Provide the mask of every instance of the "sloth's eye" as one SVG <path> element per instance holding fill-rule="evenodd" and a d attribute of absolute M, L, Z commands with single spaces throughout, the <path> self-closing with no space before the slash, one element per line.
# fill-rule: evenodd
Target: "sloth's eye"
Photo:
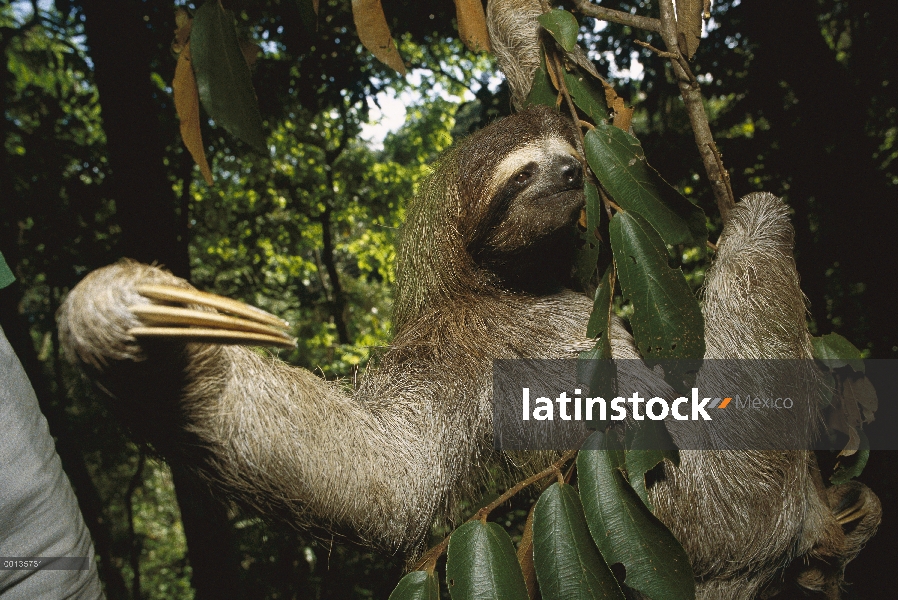
<path fill-rule="evenodd" d="M 514 182 L 519 185 L 524 185 L 529 181 L 531 177 L 531 173 L 527 171 L 523 171 L 519 173 L 514 177 Z"/>

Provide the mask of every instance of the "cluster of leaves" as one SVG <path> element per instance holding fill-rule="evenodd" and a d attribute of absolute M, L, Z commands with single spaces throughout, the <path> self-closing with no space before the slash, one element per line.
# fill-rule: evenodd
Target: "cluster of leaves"
<path fill-rule="evenodd" d="M 613 437 L 596 431 L 585 443 L 577 455 L 576 467 L 577 483 L 573 485 L 560 473 L 567 456 L 553 466 L 558 480 L 543 492 L 531 511 L 522 541 L 516 553 L 509 535 L 500 525 L 486 521 L 488 510 L 480 512 L 453 532 L 448 540 L 446 571 L 447 586 L 453 598 L 476 599 L 533 598 L 537 592 L 544 598 L 625 598 L 621 585 L 608 564 L 622 564 L 626 571 L 625 585 L 651 598 L 686 599 L 695 597 L 694 583 L 688 556 L 674 537 L 657 519 L 627 480 L 641 468 L 637 463 L 641 460 L 646 464 L 660 460 L 653 451 L 625 451 Z M 404 577 L 390 596 L 391 600 L 437 600 L 440 589 L 432 553 L 422 570 L 413 571 Z"/>

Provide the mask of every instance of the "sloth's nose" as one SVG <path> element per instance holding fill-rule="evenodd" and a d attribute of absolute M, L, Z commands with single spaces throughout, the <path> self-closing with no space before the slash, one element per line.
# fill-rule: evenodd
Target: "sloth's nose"
<path fill-rule="evenodd" d="M 559 162 L 558 168 L 563 184 L 572 188 L 581 186 L 582 182 L 583 172 L 581 163 L 574 156 L 566 155 Z"/>

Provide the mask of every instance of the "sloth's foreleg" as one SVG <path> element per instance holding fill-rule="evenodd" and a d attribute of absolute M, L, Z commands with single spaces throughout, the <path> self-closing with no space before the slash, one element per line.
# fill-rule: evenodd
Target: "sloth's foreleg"
<path fill-rule="evenodd" d="M 370 543 L 391 548 L 412 547 L 422 539 L 460 477 L 457 464 L 446 455 L 470 453 L 475 434 L 465 429 L 466 420 L 443 414 L 439 400 L 455 389 L 429 387 L 440 375 L 427 372 L 428 367 L 411 362 L 400 373 L 375 370 L 354 396 L 341 386 L 247 348 L 223 343 L 292 344 L 275 317 L 232 301 L 202 293 L 161 269 L 125 260 L 90 274 L 70 293 L 58 316 L 63 349 L 113 401 L 114 407 L 135 436 L 151 444 L 168 459 L 190 467 L 215 486 L 269 515 L 281 514 L 296 525 L 314 523 L 336 531 L 351 530 Z M 452 429 L 443 426 L 452 419 L 458 426 Z"/>

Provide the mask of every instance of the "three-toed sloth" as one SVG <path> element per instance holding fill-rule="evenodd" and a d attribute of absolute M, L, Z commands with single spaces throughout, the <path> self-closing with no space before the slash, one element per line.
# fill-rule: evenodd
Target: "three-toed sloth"
<path fill-rule="evenodd" d="M 393 343 L 371 364 L 355 391 L 241 346 L 146 337 L 146 306 L 158 283 L 188 289 L 190 285 L 159 268 L 126 261 L 92 272 L 70 293 L 59 314 L 60 336 L 67 354 L 110 396 L 135 436 L 149 442 L 170 461 L 178 461 L 265 514 L 285 516 L 294 523 L 354 531 L 362 540 L 383 547 L 417 552 L 432 524 L 477 491 L 490 472 L 515 469 L 492 445 L 492 360 L 498 358 L 572 358 L 592 345 L 585 332 L 593 302 L 569 289 L 577 237 L 575 226 L 583 205 L 583 174 L 572 124 L 557 112 L 544 108 L 519 112 L 464 139 L 443 155 L 409 208 L 398 251 Z M 657 515 L 675 532 L 691 558 L 701 596 L 709 598 L 752 597 L 797 558 L 804 560 L 799 576 L 804 586 L 837 592 L 842 570 L 879 523 L 876 497 L 857 483 L 851 499 L 865 508 L 847 536 L 830 506 L 832 493 L 823 488 L 812 452 L 682 452 L 680 467 L 665 465 L 665 474 L 649 490 Z M 721 236 L 718 257 L 707 275 L 704 306 L 709 357 L 810 358 L 804 305 L 792 256 L 792 231 L 784 204 L 773 196 L 757 194 L 742 200 Z M 615 357 L 639 356 L 628 332 L 615 320 L 612 340 Z"/>

